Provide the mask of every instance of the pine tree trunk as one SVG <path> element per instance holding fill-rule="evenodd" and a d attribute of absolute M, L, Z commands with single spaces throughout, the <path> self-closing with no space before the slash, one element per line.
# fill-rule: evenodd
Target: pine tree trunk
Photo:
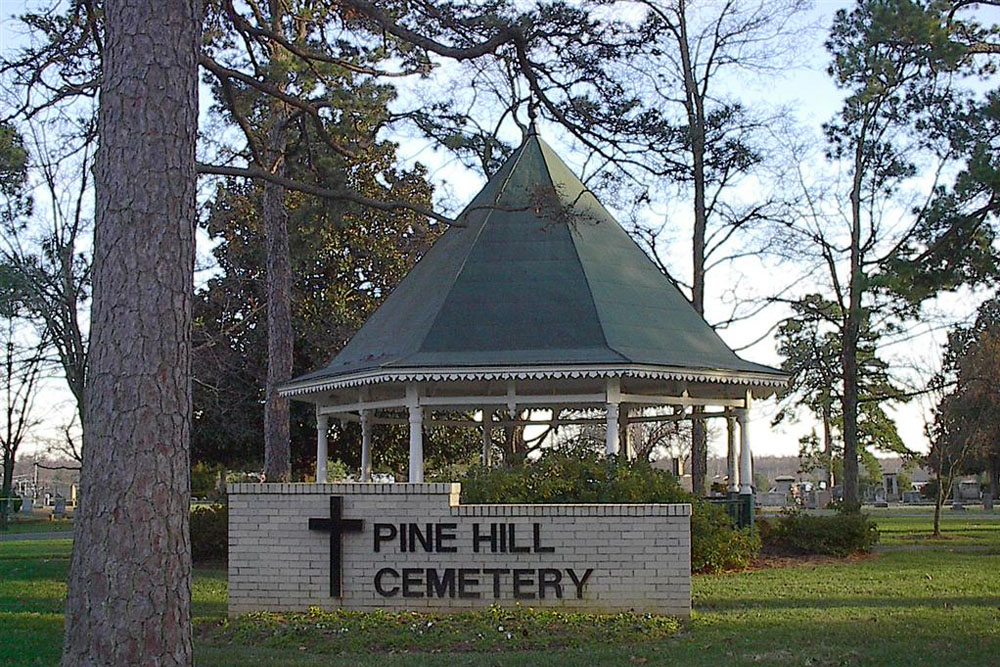
<path fill-rule="evenodd" d="M 935 499 L 935 506 L 933 522 L 933 528 L 932 535 L 935 537 L 940 537 L 940 523 L 941 509 L 945 499 L 945 490 L 940 467 L 936 474 L 937 487 L 937 491 Z"/>
<path fill-rule="evenodd" d="M 848 511 L 861 510 L 858 484 L 859 471 L 858 466 L 859 442 L 858 425 L 859 373 L 857 354 L 860 338 L 863 313 L 861 301 L 864 285 L 864 278 L 862 266 L 861 201 L 865 170 L 864 139 L 857 142 L 854 160 L 854 176 L 850 195 L 851 221 L 850 269 L 847 306 L 843 321 L 842 362 L 843 397 L 842 396 L 844 451 L 843 492 L 844 506 Z M 867 116 L 860 131 L 861 137 L 866 137 L 869 120 Z"/>
<path fill-rule="evenodd" d="M 707 496 L 707 435 L 705 425 L 705 421 L 697 416 L 703 411 L 700 407 L 694 410 L 695 415 L 692 420 L 691 451 L 691 463 L 692 493 L 699 497 Z"/>
<path fill-rule="evenodd" d="M 3 449 L 3 474 L 2 485 L 0 485 L 0 529 L 6 530 L 8 521 L 8 514 L 13 512 L 13 508 L 11 502 L 13 479 L 14 457 L 13 453 L 5 447 Z"/>
<path fill-rule="evenodd" d="M 291 379 L 294 341 L 291 320 L 291 269 L 284 187 L 265 181 L 262 205 L 262 211 L 266 240 L 268 354 L 265 412 L 265 479 L 270 482 L 288 481 L 290 477 L 290 419 L 288 399 L 278 394 L 278 387 Z M 269 160 L 272 173 L 284 175 L 285 132 L 283 115 L 276 111 L 272 116 L 273 123 L 269 140 Z"/>
<path fill-rule="evenodd" d="M 192 665 L 189 517 L 190 333 L 196 211 L 195 143 L 198 113 L 197 65 L 202 9 L 199 0 L 163 0 L 159 2 L 109 0 L 104 4 L 105 34 L 100 111 L 100 148 L 95 165 L 96 208 L 89 378 L 84 426 L 86 437 L 68 592 L 62 665 L 66 667 L 117 665 Z"/>
<path fill-rule="evenodd" d="M 827 489 L 832 491 L 835 481 L 833 457 L 833 447 L 832 420 L 830 406 L 828 402 L 824 402 L 822 411 L 823 417 L 824 439 L 824 453 L 827 465 L 826 476 Z"/>
<path fill-rule="evenodd" d="M 679 52 L 684 75 L 685 107 L 691 134 L 692 179 L 694 190 L 693 212 L 694 224 L 692 239 L 692 304 L 699 315 L 704 315 L 707 217 L 705 160 L 706 152 L 704 98 L 696 80 L 687 31 L 686 3 L 682 1 L 677 6 Z M 693 493 L 697 496 L 706 496 L 707 484 L 707 431 L 704 420 L 698 416 L 705 411 L 702 406 L 695 406 L 692 411 L 691 469 Z"/>
<path fill-rule="evenodd" d="M 294 339 L 292 324 L 291 288 L 292 284 L 287 213 L 285 202 L 286 191 L 283 187 L 268 181 L 264 185 L 262 208 L 266 246 L 268 348 L 265 412 L 265 480 L 272 482 L 287 482 L 291 476 L 290 431 L 290 411 L 288 399 L 279 395 L 278 387 L 292 378 Z M 268 130 L 265 168 L 275 175 L 284 176 L 287 141 L 286 125 L 289 112 L 281 101 L 272 100 L 268 113 Z M 283 35 L 285 6 L 277 0 L 268 0 L 271 31 Z M 287 54 L 284 48 L 275 44 L 271 47 L 269 55 L 272 67 L 278 72 L 282 72 Z M 284 91 L 286 82 L 280 78 L 274 83 L 278 89 Z"/>
<path fill-rule="evenodd" d="M 987 461 L 988 489 L 988 501 L 984 500 L 984 509 L 989 510 L 993 509 L 998 500 L 998 491 L 1000 491 L 1000 481 L 998 477 L 999 470 L 995 460 L 991 459 Z"/>
<path fill-rule="evenodd" d="M 846 329 L 842 355 L 844 392 L 842 401 L 843 411 L 844 461 L 843 484 L 844 507 L 850 510 L 857 509 L 860 503 L 858 483 L 858 422 L 857 417 L 858 405 L 857 324 L 849 317 L 848 325 Z"/>

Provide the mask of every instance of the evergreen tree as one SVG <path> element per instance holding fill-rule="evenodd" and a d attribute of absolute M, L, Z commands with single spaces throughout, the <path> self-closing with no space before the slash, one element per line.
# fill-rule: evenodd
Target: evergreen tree
<path fill-rule="evenodd" d="M 827 272 L 831 300 L 835 302 L 837 316 L 831 320 L 840 346 L 840 375 L 844 449 L 844 493 L 847 506 L 857 506 L 859 455 L 863 449 L 860 424 L 866 419 L 863 392 L 865 335 L 874 336 L 876 352 L 886 328 L 870 329 L 870 317 L 896 325 L 916 318 L 924 301 L 940 292 L 993 279 L 996 271 L 995 226 L 1000 210 L 1000 143 L 1000 118 L 996 93 L 978 94 L 965 81 L 994 67 L 968 40 L 969 35 L 994 34 L 972 22 L 957 21 L 952 3 L 901 0 L 861 0 L 854 9 L 838 11 L 827 46 L 834 59 L 829 71 L 847 96 L 837 115 L 825 127 L 828 158 L 846 178 L 846 188 L 834 188 L 833 203 L 823 202 L 823 192 L 806 193 L 806 214 L 788 224 L 793 237 Z M 928 164 L 936 182 L 924 191 L 923 205 L 915 207 L 902 196 L 919 185 L 920 167 Z M 844 230 L 835 226 L 838 219 L 846 221 Z"/>

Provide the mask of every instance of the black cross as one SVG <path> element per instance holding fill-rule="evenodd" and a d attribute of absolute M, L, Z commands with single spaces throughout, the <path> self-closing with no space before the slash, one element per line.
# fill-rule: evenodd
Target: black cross
<path fill-rule="evenodd" d="M 330 496 L 330 518 L 309 518 L 309 530 L 322 530 L 330 532 L 330 596 L 337 598 L 341 597 L 342 553 L 342 532 L 362 532 L 363 521 L 359 519 L 342 519 L 343 497 L 339 496 Z"/>

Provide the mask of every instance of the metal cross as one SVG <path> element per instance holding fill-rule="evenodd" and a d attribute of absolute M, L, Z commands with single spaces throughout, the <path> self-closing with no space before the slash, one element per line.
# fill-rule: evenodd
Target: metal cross
<path fill-rule="evenodd" d="M 363 527 L 363 520 L 357 519 L 343 519 L 343 496 L 330 496 L 330 518 L 310 518 L 308 526 L 310 530 L 330 531 L 330 597 L 340 598 L 342 594 L 342 533 L 347 532 L 361 532 Z"/>

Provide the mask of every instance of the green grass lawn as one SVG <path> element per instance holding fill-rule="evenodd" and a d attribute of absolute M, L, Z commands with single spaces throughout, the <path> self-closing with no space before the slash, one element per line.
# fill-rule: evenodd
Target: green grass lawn
<path fill-rule="evenodd" d="M 880 533 L 880 545 L 904 545 L 979 546 L 1000 547 L 1000 513 L 977 511 L 957 512 L 947 509 L 942 512 L 941 529 L 942 535 L 937 538 L 931 536 L 933 525 L 933 508 L 920 507 L 907 512 L 885 510 L 871 512 L 872 519 L 877 523 Z M 924 511 L 912 511 L 918 509 Z"/>
<path fill-rule="evenodd" d="M 70 520 L 59 520 L 51 521 L 48 519 L 35 518 L 24 520 L 20 519 L 9 522 L 6 530 L 0 533 L 0 535 L 7 534 L 37 533 L 54 532 L 72 532 L 73 524 Z"/>
<path fill-rule="evenodd" d="M 792 567 L 699 577 L 694 580 L 695 615 L 675 636 L 665 640 L 610 646 L 589 645 L 541 651 L 512 651 L 432 653 L 378 653 L 344 654 L 336 642 L 310 643 L 307 647 L 267 648 L 210 629 L 225 616 L 225 572 L 218 569 L 197 569 L 194 582 L 194 613 L 202 626 L 196 644 L 196 664 L 206 667 L 272 665 L 308 666 L 487 665 L 507 666 L 672 665 L 715 667 L 723 665 L 834 666 L 937 666 L 944 663 L 952 667 L 996 665 L 1000 658 L 1000 549 L 962 552 L 930 547 L 916 551 L 886 553 L 858 562 L 814 562 Z M 69 540 L 39 542 L 0 543 L 0 665 L 15 667 L 58 664 Z"/>

